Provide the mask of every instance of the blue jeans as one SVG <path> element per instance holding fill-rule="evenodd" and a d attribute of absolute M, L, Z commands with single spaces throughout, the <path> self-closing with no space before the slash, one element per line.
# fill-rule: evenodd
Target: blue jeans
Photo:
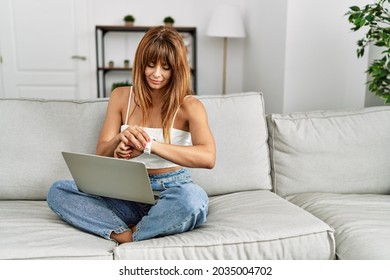
<path fill-rule="evenodd" d="M 188 169 L 184 168 L 171 172 L 149 176 L 153 191 L 161 191 L 160 197 L 154 205 L 140 203 L 123 200 L 92 195 L 80 192 L 73 180 L 60 180 L 55 182 L 50 189 L 47 200 L 49 206 L 61 219 L 78 228 L 111 240 L 110 236 L 112 232 L 119 233 L 130 230 L 129 226 L 136 225 L 136 230 L 133 234 L 133 241 L 137 241 L 184 232 L 193 229 L 206 221 L 208 210 L 208 196 L 202 188 L 192 182 Z"/>

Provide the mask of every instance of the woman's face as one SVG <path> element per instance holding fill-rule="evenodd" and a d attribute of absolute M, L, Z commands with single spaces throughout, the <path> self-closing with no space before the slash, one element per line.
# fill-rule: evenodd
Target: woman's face
<path fill-rule="evenodd" d="M 172 72 L 171 68 L 167 65 L 165 64 L 161 64 L 161 62 L 154 63 L 150 62 L 146 67 L 145 70 L 145 74 L 147 81 L 148 85 L 154 90 L 158 90 L 164 88 L 169 82 L 171 78 Z"/>

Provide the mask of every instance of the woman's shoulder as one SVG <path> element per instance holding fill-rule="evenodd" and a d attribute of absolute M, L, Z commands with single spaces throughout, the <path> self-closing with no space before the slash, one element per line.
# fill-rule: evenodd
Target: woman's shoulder
<path fill-rule="evenodd" d="M 120 87 L 116 87 L 111 93 L 110 99 L 125 99 L 129 97 L 130 91 L 130 86 L 124 86 Z"/>
<path fill-rule="evenodd" d="M 111 104 L 115 104 L 119 106 L 125 103 L 127 104 L 130 92 L 130 87 L 128 86 L 124 86 L 126 87 L 118 87 L 116 88 L 111 92 L 110 101 Z"/>
<path fill-rule="evenodd" d="M 113 90 L 109 99 L 109 103 L 108 108 L 111 111 L 122 112 L 120 111 L 125 110 L 125 107 L 127 107 L 128 100 L 130 92 L 130 87 L 126 86 L 128 87 L 118 87 Z"/>
<path fill-rule="evenodd" d="M 190 110 L 198 108 L 203 108 L 203 105 L 201 101 L 193 95 L 187 95 L 184 99 L 181 105 L 182 110 L 183 109 Z"/>
<path fill-rule="evenodd" d="M 199 99 L 192 95 L 189 95 L 184 99 L 180 108 L 187 116 L 192 116 L 190 115 L 196 116 L 206 111 L 203 104 Z"/>

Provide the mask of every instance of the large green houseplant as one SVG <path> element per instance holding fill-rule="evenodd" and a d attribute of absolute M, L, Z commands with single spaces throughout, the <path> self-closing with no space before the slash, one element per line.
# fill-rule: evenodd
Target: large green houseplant
<path fill-rule="evenodd" d="M 372 43 L 376 46 L 383 48 L 382 57 L 373 61 L 369 66 L 367 72 L 371 78 L 368 82 L 368 87 L 371 92 L 384 99 L 385 104 L 390 104 L 390 14 L 389 10 L 390 6 L 390 0 L 380 0 L 375 3 L 365 5 L 364 7 L 352 6 L 347 13 L 349 22 L 354 26 L 350 30 L 356 31 L 366 27 L 367 32 L 362 39 L 358 40 L 357 45 L 358 45 L 357 54 L 358 57 L 362 57 L 367 46 Z"/>

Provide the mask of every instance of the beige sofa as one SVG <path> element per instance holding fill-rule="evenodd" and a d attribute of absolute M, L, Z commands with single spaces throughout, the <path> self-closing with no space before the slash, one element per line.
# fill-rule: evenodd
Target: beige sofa
<path fill-rule="evenodd" d="M 210 124 L 217 143 L 217 163 L 213 170 L 191 169 L 195 181 L 204 188 L 210 197 L 208 222 L 191 232 L 121 245 L 81 231 L 66 224 L 49 209 L 45 201 L 49 187 L 57 179 L 71 178 L 60 152 L 65 151 L 93 153 L 107 105 L 107 99 L 77 101 L 55 100 L 0 99 L 0 259 L 283 259 L 390 258 L 389 246 L 379 246 L 381 241 L 389 245 L 389 210 L 390 176 L 383 166 L 389 166 L 389 148 L 390 128 L 384 121 L 390 117 L 390 108 L 386 107 L 339 113 L 320 113 L 265 117 L 262 94 L 250 92 L 223 96 L 198 96 L 208 111 Z M 368 245 L 378 246 L 381 253 L 372 253 Z M 346 216 L 345 209 L 351 210 Z"/>
<path fill-rule="evenodd" d="M 276 115 L 268 116 L 269 137 L 272 167 L 273 185 L 276 193 L 306 210 L 327 223 L 335 229 L 336 251 L 336 259 L 379 259 L 390 260 L 390 106 L 383 106 L 355 110 L 332 112 L 327 111 L 299 113 L 287 115 Z"/>

